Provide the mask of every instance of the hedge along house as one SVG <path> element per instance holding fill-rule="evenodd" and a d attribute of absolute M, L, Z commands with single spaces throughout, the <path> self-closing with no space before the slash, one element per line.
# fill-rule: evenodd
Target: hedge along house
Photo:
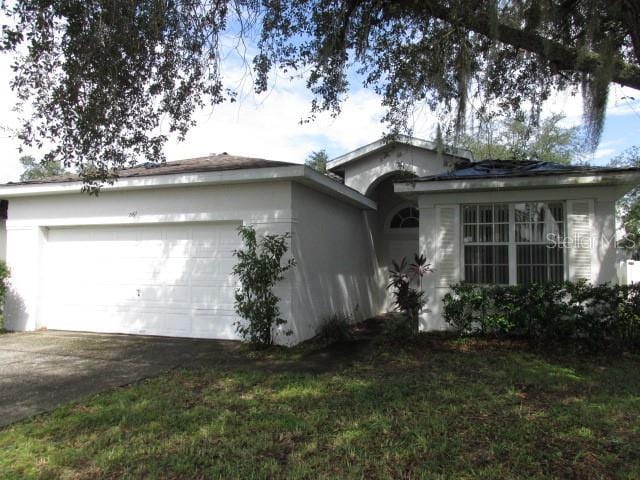
<path fill-rule="evenodd" d="M 0 199 L 8 200 L 6 257 L 13 274 L 5 312 L 5 328 L 17 330 L 51 329 L 235 339 L 233 293 L 238 283 L 230 273 L 234 263 L 233 250 L 241 247 L 236 230 L 240 224 L 253 224 L 259 233 L 292 233 L 291 252 L 298 264 L 277 288 L 282 314 L 294 335 L 278 337 L 281 343 L 296 343 L 314 335 L 324 320 L 335 313 L 352 315 L 356 321 L 389 309 L 391 300 L 385 288 L 390 260 L 423 252 L 435 268 L 423 283 L 429 302 L 422 316 L 422 329 L 447 328 L 440 314 L 442 297 L 449 285 L 462 281 L 509 283 L 585 278 L 593 282 L 615 281 L 615 200 L 640 182 L 638 169 L 601 169 L 556 166 L 542 163 L 472 162 L 468 151 L 450 149 L 440 154 L 433 143 L 403 136 L 393 143 L 378 141 L 330 161 L 328 177 L 300 165 L 223 154 L 124 170 L 118 183 L 105 187 L 97 198 L 80 193 L 81 184 L 76 176 L 0 186 Z"/>

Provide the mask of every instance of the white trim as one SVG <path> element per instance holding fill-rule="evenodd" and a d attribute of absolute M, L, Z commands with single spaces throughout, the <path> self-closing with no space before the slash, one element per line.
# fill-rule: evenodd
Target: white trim
<path fill-rule="evenodd" d="M 384 232 L 387 234 L 397 234 L 399 235 L 408 234 L 412 236 L 417 235 L 419 231 L 419 227 L 417 228 L 390 228 L 390 225 L 393 218 L 397 213 L 406 208 L 411 207 L 415 208 L 419 215 L 419 209 L 417 204 L 409 202 L 405 202 L 398 205 L 393 208 L 390 212 L 385 219 L 384 228 Z M 419 216 L 418 217 L 418 223 L 419 221 Z"/>
<path fill-rule="evenodd" d="M 575 187 L 590 185 L 627 185 L 632 186 L 640 183 L 640 172 L 604 172 L 600 174 L 595 173 L 570 175 L 548 175 L 537 177 L 521 177 L 481 179 L 458 179 L 438 181 L 394 183 L 394 193 L 415 193 L 422 192 L 437 193 L 467 191 L 488 191 L 504 189 L 540 188 Z"/>
<path fill-rule="evenodd" d="M 326 176 L 307 166 L 303 166 L 303 177 L 300 182 L 325 193 L 329 194 L 334 193 L 338 194 L 344 199 L 358 206 L 373 210 L 377 210 L 377 203 L 356 190 L 334 180 Z"/>
<path fill-rule="evenodd" d="M 567 201 L 544 201 L 543 200 L 522 202 L 518 201 L 502 202 L 498 201 L 484 203 L 480 202 L 462 203 L 458 204 L 459 208 L 459 229 L 460 259 L 461 257 L 460 275 L 461 281 L 465 281 L 466 273 L 465 248 L 467 246 L 483 245 L 490 246 L 508 246 L 508 285 L 518 285 L 517 276 L 517 245 L 539 245 L 544 243 L 538 242 L 525 243 L 523 242 L 517 243 L 516 238 L 515 205 L 521 203 L 542 203 L 546 205 L 550 203 L 561 203 L 563 210 L 563 217 L 562 221 L 565 236 L 568 235 L 567 231 L 568 227 L 567 224 L 568 210 Z M 509 229 L 509 242 L 482 242 L 464 243 L 464 207 L 469 205 L 507 205 L 508 209 Z M 569 261 L 567 249 L 563 247 L 563 281 L 569 279 Z M 491 224 L 495 226 L 495 218 Z"/>
<path fill-rule="evenodd" d="M 393 139 L 388 141 L 383 138 L 364 146 L 330 160 L 327 163 L 327 169 L 331 170 L 335 168 L 370 154 L 378 150 L 397 144 L 401 144 L 433 151 L 437 151 L 438 147 L 436 143 L 429 141 L 405 135 L 400 135 Z M 470 151 L 454 147 L 444 146 L 444 153 L 450 155 L 456 156 L 470 160 L 474 160 Z"/>
<path fill-rule="evenodd" d="M 355 190 L 329 178 L 304 165 L 288 166 L 233 170 L 210 172 L 199 172 L 122 178 L 112 185 L 104 185 L 101 190 L 107 192 L 140 189 L 152 189 L 261 182 L 272 181 L 297 181 L 362 208 L 376 210 L 378 204 Z M 14 185 L 10 184 L 0 185 L 0 198 L 9 198 L 80 193 L 83 184 L 80 180 L 73 182 L 21 184 Z"/>

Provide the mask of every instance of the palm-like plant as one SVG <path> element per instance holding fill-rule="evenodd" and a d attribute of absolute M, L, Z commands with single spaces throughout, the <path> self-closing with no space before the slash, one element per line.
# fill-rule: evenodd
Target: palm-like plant
<path fill-rule="evenodd" d="M 418 319 L 418 314 L 426 302 L 422 288 L 422 277 L 427 273 L 432 271 L 430 264 L 427 264 L 424 255 L 416 255 L 414 257 L 414 263 L 407 265 L 406 257 L 403 257 L 399 263 L 392 259 L 392 267 L 389 272 L 389 281 L 386 288 L 392 291 L 395 297 L 394 304 L 396 309 L 405 313 L 415 325 L 417 331 Z M 411 287 L 411 281 L 416 277 L 420 279 L 420 290 Z"/>
<path fill-rule="evenodd" d="M 422 281 L 424 276 L 428 273 L 432 272 L 431 264 L 426 262 L 427 260 L 424 254 L 419 254 L 415 253 L 414 256 L 414 262 L 410 264 L 408 269 L 409 273 L 415 277 L 419 277 L 419 284 L 421 293 L 423 291 L 422 286 Z"/>

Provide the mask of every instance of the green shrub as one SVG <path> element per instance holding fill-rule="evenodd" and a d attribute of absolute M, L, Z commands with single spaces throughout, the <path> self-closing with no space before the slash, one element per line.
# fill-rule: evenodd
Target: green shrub
<path fill-rule="evenodd" d="M 325 319 L 318 331 L 317 337 L 322 340 L 323 340 L 330 344 L 337 343 L 342 343 L 350 341 L 354 338 L 351 330 L 352 318 L 348 315 L 343 315 L 335 314 Z"/>
<path fill-rule="evenodd" d="M 567 345 L 577 343 L 593 350 L 608 348 L 640 346 L 640 285 L 592 285 L 584 282 L 556 284 L 536 284 L 512 286 L 459 284 L 452 287 L 450 292 L 444 296 L 444 319 L 462 334 L 495 335 L 499 336 L 516 335 L 540 342 L 549 342 Z"/>
<path fill-rule="evenodd" d="M 394 340 L 403 340 L 403 341 L 415 336 L 417 332 L 417 326 L 415 320 L 406 313 L 397 312 L 391 314 L 383 321 L 382 328 L 382 338 Z"/>
<path fill-rule="evenodd" d="M 245 321 L 235 323 L 236 330 L 243 339 L 262 347 L 272 345 L 275 329 L 287 322 L 281 318 L 278 304 L 279 300 L 273 291 L 274 286 L 284 278 L 284 274 L 295 265 L 295 260 L 289 259 L 283 265 L 282 260 L 288 249 L 287 244 L 290 234 L 280 235 L 266 235 L 258 240 L 255 229 L 251 226 L 241 226 L 238 230 L 244 244 L 244 249 L 234 251 L 234 255 L 239 260 L 233 268 L 233 272 L 238 278 L 240 282 L 240 288 L 236 289 L 234 306 L 236 311 Z"/>
<path fill-rule="evenodd" d="M 3 330 L 4 324 L 4 303 L 8 288 L 8 280 L 10 276 L 10 271 L 8 267 L 4 261 L 0 260 L 0 331 Z"/>

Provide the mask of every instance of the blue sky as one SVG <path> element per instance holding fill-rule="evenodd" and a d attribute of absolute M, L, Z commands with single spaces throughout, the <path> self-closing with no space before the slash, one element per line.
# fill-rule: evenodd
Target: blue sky
<path fill-rule="evenodd" d="M 335 119 L 323 114 L 313 123 L 300 124 L 300 120 L 308 114 L 311 98 L 302 80 L 289 81 L 285 78 L 275 78 L 270 91 L 260 96 L 253 94 L 251 79 L 241 65 L 238 52 L 231 52 L 223 63 L 223 71 L 230 86 L 239 87 L 241 92 L 239 102 L 232 104 L 225 104 L 198 112 L 196 119 L 199 124 L 189 132 L 184 142 L 170 141 L 165 148 L 166 157 L 171 160 L 222 152 L 301 163 L 310 152 L 325 148 L 331 156 L 337 156 L 377 139 L 385 132 L 385 126 L 379 122 L 383 112 L 379 99 L 372 91 L 364 89 L 355 84 L 344 104 L 342 114 Z M 605 164 L 614 156 L 631 146 L 640 144 L 640 100 L 630 100 L 623 97 L 635 96 L 640 99 L 640 92 L 613 86 L 611 92 L 605 128 L 599 148 L 588 161 L 595 164 Z M 9 68 L 10 57 L 0 55 L 0 94 L 4 100 L 0 108 L 0 147 L 3 153 L 0 165 L 0 182 L 16 180 L 21 172 L 17 141 L 9 133 L 18 123 L 18 116 L 11 110 L 16 100 L 9 87 L 11 73 Z M 561 113 L 566 115 L 565 125 L 580 125 L 582 106 L 580 96 L 559 94 L 545 104 L 542 114 Z M 438 119 L 429 111 L 417 110 L 412 122 L 415 136 L 432 140 Z M 37 158 L 43 152 L 31 151 Z"/>

